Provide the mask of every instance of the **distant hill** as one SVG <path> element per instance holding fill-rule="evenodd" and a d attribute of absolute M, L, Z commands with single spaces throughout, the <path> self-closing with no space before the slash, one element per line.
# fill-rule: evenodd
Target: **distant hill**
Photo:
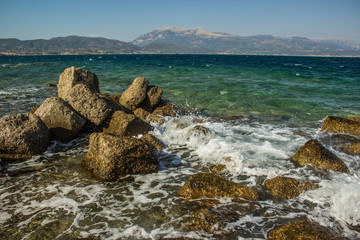
<path fill-rule="evenodd" d="M 277 37 L 270 35 L 260 35 L 243 37 L 217 32 L 209 32 L 200 28 L 195 28 L 189 29 L 178 27 L 164 27 L 140 36 L 129 43 L 117 40 L 112 40 L 104 38 L 97 38 L 73 36 L 53 38 L 49 40 L 40 39 L 34 40 L 26 40 L 22 41 L 14 38 L 0 39 L 0 54 L 10 55 L 61 54 L 103 54 L 144 53 L 167 54 L 235 54 L 258 55 L 282 55 L 305 56 L 360 56 L 360 45 L 354 42 L 343 40 L 313 40 L 302 37 L 293 37 L 287 38 Z"/>
<path fill-rule="evenodd" d="M 133 53 L 141 50 L 141 47 L 136 46 L 132 44 L 116 40 L 112 40 L 104 38 L 96 38 L 73 36 L 66 37 L 61 37 L 53 38 L 49 40 L 37 39 L 39 40 L 27 40 L 23 41 L 16 39 L 0 39 L 0 52 L 3 53 L 28 54 L 47 54 L 70 53 L 129 53 Z"/>
<path fill-rule="evenodd" d="M 155 42 L 159 43 L 174 44 L 190 48 L 196 48 L 207 49 L 215 52 L 229 54 L 243 54 L 276 55 L 318 55 L 341 56 L 360 56 L 360 45 L 349 41 L 330 40 L 324 41 L 312 40 L 307 38 L 301 37 L 282 38 L 269 35 L 261 35 L 244 37 L 232 35 L 224 33 L 210 32 L 200 28 L 195 28 L 189 29 L 177 27 L 164 27 L 140 36 L 130 43 L 143 47 Z"/>

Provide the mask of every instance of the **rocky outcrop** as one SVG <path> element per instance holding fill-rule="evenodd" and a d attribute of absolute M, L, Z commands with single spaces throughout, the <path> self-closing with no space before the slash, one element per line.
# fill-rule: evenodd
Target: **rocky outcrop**
<path fill-rule="evenodd" d="M 154 123 L 158 125 L 160 125 L 164 123 L 164 120 L 160 117 L 149 112 L 142 108 L 138 108 L 133 112 L 135 116 L 139 118 L 145 122 L 149 123 Z"/>
<path fill-rule="evenodd" d="M 314 167 L 335 171 L 342 172 L 348 172 L 347 168 L 343 161 L 334 154 L 328 150 L 318 141 L 313 139 L 306 142 L 296 153 L 292 158 L 295 162 L 301 166 L 308 164 Z"/>
<path fill-rule="evenodd" d="M 59 76 L 58 91 L 58 97 L 59 97 L 66 101 L 69 100 L 68 94 L 73 87 L 78 84 L 83 84 L 87 86 L 90 90 L 90 91 L 95 93 L 99 93 L 99 82 L 97 76 L 93 73 L 87 70 L 86 70 L 79 68 L 72 67 L 65 69 L 63 73 Z"/>
<path fill-rule="evenodd" d="M 134 110 L 145 100 L 149 82 L 146 78 L 141 77 L 137 77 L 133 82 L 122 94 L 119 99 L 119 103 L 123 106 L 130 110 Z"/>
<path fill-rule="evenodd" d="M 145 135 L 141 137 L 141 141 L 142 140 L 153 146 L 158 150 L 163 150 L 164 146 L 164 144 L 158 139 L 154 136 L 148 133 L 145 134 Z"/>
<path fill-rule="evenodd" d="M 278 197 L 288 199 L 295 198 L 301 194 L 303 192 L 314 189 L 318 188 L 318 185 L 308 181 L 299 181 L 295 179 L 287 177 L 281 177 L 279 176 L 274 178 L 266 180 L 264 184 L 267 189 L 271 191 L 272 194 L 276 197 Z"/>
<path fill-rule="evenodd" d="M 180 108 L 176 105 L 170 101 L 166 100 L 161 100 L 158 105 L 153 111 L 152 113 L 155 115 L 163 116 L 163 117 L 167 116 L 171 116 L 174 117 L 180 114 L 181 114 Z"/>
<path fill-rule="evenodd" d="M 103 132 L 116 135 L 123 136 L 136 136 L 140 134 L 144 134 L 152 130 L 152 126 L 133 115 L 120 111 L 116 111 L 112 116 L 107 128 L 103 128 Z"/>
<path fill-rule="evenodd" d="M 199 173 L 190 177 L 185 183 L 182 187 L 180 191 L 179 196 L 183 197 L 187 199 L 212 198 L 223 198 L 242 199 L 254 201 L 257 201 L 259 197 L 256 191 L 249 187 L 243 185 L 239 183 L 232 182 L 222 178 L 210 173 Z"/>
<path fill-rule="evenodd" d="M 162 89 L 157 87 L 158 86 L 149 86 L 147 91 L 146 96 L 144 100 L 140 106 L 150 112 L 152 112 L 154 108 L 158 105 L 161 100 L 162 94 L 163 94 L 163 90 Z"/>
<path fill-rule="evenodd" d="M 104 133 L 94 133 L 90 135 L 89 148 L 84 161 L 84 166 L 90 170 L 98 179 L 109 181 L 119 179 L 119 178 L 129 174 L 145 174 L 157 171 L 159 167 L 158 161 L 156 158 L 156 151 L 152 146 L 139 139 L 122 136 L 116 136 Z"/>
<path fill-rule="evenodd" d="M 96 93 L 92 92 L 90 88 L 83 84 L 78 84 L 73 87 L 70 90 L 67 94 L 68 102 L 72 107 L 75 110 L 85 118 L 96 125 L 100 125 L 112 112 L 112 109 L 107 102 Z"/>
<path fill-rule="evenodd" d="M 43 104 L 35 111 L 35 114 L 40 117 L 42 121 L 46 124 L 50 132 L 50 139 L 62 141 L 68 141 L 74 138 L 82 127 L 85 124 L 86 120 L 73 110 L 71 106 L 59 97 L 52 97 L 45 100 Z"/>
<path fill-rule="evenodd" d="M 306 219 L 307 220 L 296 220 L 294 221 L 275 228 L 268 232 L 267 237 L 268 240 L 275 240 L 284 239 L 289 240 L 298 239 L 321 240 L 335 240 L 346 239 L 341 236 L 333 232 L 332 230 L 322 226 L 315 222 L 312 222 Z"/>
<path fill-rule="evenodd" d="M 37 116 L 31 113 L 23 113 L 21 114 L 14 114 L 8 115 L 0 119 L 0 158 L 8 160 L 26 159 L 36 154 L 40 154 L 44 152 L 47 148 L 49 143 L 49 131 L 47 127 L 43 121 Z"/>
<path fill-rule="evenodd" d="M 353 135 L 359 137 L 360 137 L 360 122 L 355 120 L 358 118 L 345 119 L 345 118 L 336 117 L 332 116 L 328 116 L 325 121 L 321 130 L 322 132 L 335 133 L 341 133 Z"/>

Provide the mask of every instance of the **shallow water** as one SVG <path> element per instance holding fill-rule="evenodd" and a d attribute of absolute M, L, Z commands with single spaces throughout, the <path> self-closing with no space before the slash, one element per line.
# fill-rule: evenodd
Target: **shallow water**
<path fill-rule="evenodd" d="M 81 166 L 82 159 L 87 150 L 88 135 L 84 134 L 69 143 L 52 142 L 46 153 L 23 162 L 5 165 L 1 164 L 0 193 L 0 238 L 13 239 L 69 239 L 73 238 L 114 239 L 156 239 L 182 236 L 203 239 L 215 239 L 225 235 L 232 239 L 265 239 L 268 231 L 288 219 L 305 216 L 351 239 L 360 238 L 360 234 L 352 230 L 350 226 L 360 224 L 360 159 L 335 150 L 327 140 L 331 134 L 321 133 L 320 129 L 325 116 L 334 115 L 343 117 L 360 116 L 360 58 L 269 57 L 259 56 L 166 55 L 105 55 L 101 56 L 62 56 L 0 57 L 0 116 L 12 113 L 25 112 L 42 103 L 47 97 L 56 95 L 56 88 L 45 87 L 46 83 L 57 83 L 59 74 L 69 66 L 83 67 L 97 74 L 102 93 L 121 93 L 137 75 L 147 77 L 151 83 L 164 89 L 164 97 L 177 103 L 186 112 L 184 116 L 168 119 L 164 125 L 155 127 L 153 134 L 168 146 L 160 154 L 160 170 L 156 173 L 141 176 L 129 176 L 117 182 L 105 183 L 92 178 Z M 264 196 L 254 207 L 255 211 L 229 223 L 221 230 L 210 233 L 202 231 L 185 231 L 183 225 L 194 207 L 191 202 L 178 197 L 179 190 L 190 175 L 200 172 L 207 172 L 213 164 L 224 164 L 226 168 L 225 178 L 253 187 L 261 192 L 264 180 L 281 175 L 319 183 L 320 188 L 303 193 L 297 199 L 281 200 Z M 319 140 L 345 162 L 349 169 L 349 174 L 321 171 L 308 167 L 297 168 L 290 159 L 301 145 L 313 138 Z M 195 134 L 190 130 L 198 124 L 209 129 L 210 134 Z M 226 199 L 222 199 L 219 208 L 232 204 Z"/>

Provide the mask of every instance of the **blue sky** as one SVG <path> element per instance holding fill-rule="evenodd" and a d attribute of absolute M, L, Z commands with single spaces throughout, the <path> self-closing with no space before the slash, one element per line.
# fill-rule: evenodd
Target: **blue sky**
<path fill-rule="evenodd" d="M 131 41 L 140 35 L 165 26 L 177 26 L 189 28 L 200 27 L 208 31 L 223 32 L 236 35 L 244 36 L 262 34 L 270 34 L 281 37 L 302 36 L 314 39 L 340 38 L 352 40 L 360 43 L 360 0 L 221 0 L 215 1 L 209 0 L 61 0 L 0 0 L 0 38 L 37 39 L 41 38 L 48 39 L 53 37 L 74 35 L 85 36 L 98 36 L 125 41 Z"/>

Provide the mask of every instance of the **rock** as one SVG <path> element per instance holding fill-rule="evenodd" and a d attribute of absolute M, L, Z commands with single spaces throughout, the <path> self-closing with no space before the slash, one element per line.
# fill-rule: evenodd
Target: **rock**
<path fill-rule="evenodd" d="M 58 86 L 55 84 L 49 83 L 45 85 L 47 86 L 46 87 L 52 88 L 56 88 Z"/>
<path fill-rule="evenodd" d="M 148 86 L 149 83 L 147 79 L 142 77 L 137 77 L 129 87 L 124 91 L 119 100 L 120 104 L 128 109 L 133 111 L 134 110 L 143 102 L 146 97 L 147 90 Z"/>
<path fill-rule="evenodd" d="M 197 125 L 193 127 L 186 133 L 187 139 L 190 139 L 191 136 L 196 137 L 200 137 L 204 138 L 211 135 L 211 133 L 209 129 L 200 125 Z"/>
<path fill-rule="evenodd" d="M 170 101 L 166 100 L 161 100 L 158 105 L 153 111 L 152 113 L 155 115 L 164 116 L 170 116 L 174 117 L 180 114 L 181 114 L 180 108 L 176 105 Z"/>
<path fill-rule="evenodd" d="M 274 178 L 266 180 L 264 184 L 267 189 L 271 191 L 274 196 L 287 199 L 295 198 L 301 194 L 303 192 L 314 189 L 318 188 L 318 185 L 308 181 L 299 181 L 295 179 L 286 177 L 281 177 L 279 176 Z"/>
<path fill-rule="evenodd" d="M 132 114 L 132 112 L 123 106 L 118 102 L 119 96 L 122 96 L 120 95 L 112 95 L 101 93 L 99 95 L 108 105 L 112 110 L 113 112 L 117 111 L 121 111 Z"/>
<path fill-rule="evenodd" d="M 344 145 L 343 146 L 342 145 L 341 150 L 348 154 L 358 156 L 360 156 L 360 143 L 352 143 L 354 144 Z"/>
<path fill-rule="evenodd" d="M 341 133 L 353 135 L 359 137 L 360 137 L 360 123 L 358 120 L 357 122 L 355 118 L 351 118 L 355 120 L 353 120 L 337 117 L 332 116 L 328 116 L 325 121 L 321 130 L 322 132 L 335 133 Z"/>
<path fill-rule="evenodd" d="M 112 112 L 112 109 L 107 102 L 96 93 L 92 92 L 86 85 L 82 84 L 78 84 L 73 87 L 70 90 L 67 94 L 68 102 L 72 107 L 75 110 L 84 117 L 96 125 L 100 125 Z"/>
<path fill-rule="evenodd" d="M 145 122 L 147 122 L 149 125 L 152 122 L 156 124 L 161 125 L 164 123 L 164 120 L 160 117 L 149 112 L 141 108 L 138 108 L 133 112 L 135 116 L 139 118 Z"/>
<path fill-rule="evenodd" d="M 267 237 L 268 240 L 289 239 L 289 240 L 298 239 L 321 240 L 336 240 L 345 239 L 345 238 L 333 232 L 332 230 L 318 224 L 318 223 L 310 221 L 306 219 L 307 220 L 296 220 L 294 221 L 275 228 L 268 232 Z"/>
<path fill-rule="evenodd" d="M 24 159 L 30 158 L 32 155 L 39 154 L 43 153 L 47 148 L 49 143 L 49 131 L 47 127 L 43 121 L 37 116 L 31 113 L 24 113 L 20 114 L 15 114 L 7 115 L 0 119 L 0 158 L 9 160 Z"/>
<path fill-rule="evenodd" d="M 108 127 L 103 129 L 103 132 L 116 135 L 123 136 L 121 135 L 128 136 L 136 136 L 140 134 L 144 134 L 153 129 L 152 126 L 143 121 L 135 116 L 131 114 L 128 114 L 122 111 L 116 111 L 112 116 L 110 121 Z"/>
<path fill-rule="evenodd" d="M 148 133 L 146 133 L 142 138 L 141 136 L 141 140 L 142 140 L 153 146 L 158 150 L 163 150 L 164 146 L 164 144 L 158 139 L 154 136 Z"/>
<path fill-rule="evenodd" d="M 82 127 L 86 122 L 86 120 L 73 110 L 71 106 L 59 97 L 52 97 L 45 100 L 43 104 L 36 110 L 35 114 L 40 117 L 42 121 L 46 124 L 50 132 L 50 138 L 55 140 L 64 141 L 68 141 L 74 138 Z"/>
<path fill-rule="evenodd" d="M 318 141 L 313 139 L 306 142 L 296 153 L 292 158 L 295 162 L 301 166 L 308 164 L 314 167 L 318 167 L 324 169 L 341 172 L 348 172 L 347 168 L 343 161 L 342 161 L 334 154 L 321 145 Z"/>
<path fill-rule="evenodd" d="M 158 161 L 156 158 L 156 151 L 152 146 L 139 139 L 123 136 L 116 136 L 104 133 L 94 133 L 90 135 L 89 148 L 87 153 L 85 156 L 84 164 L 86 168 L 93 172 L 96 177 L 102 180 L 109 181 L 116 180 L 129 174 L 145 174 L 157 171 L 159 167 Z"/>
<path fill-rule="evenodd" d="M 348 117 L 347 119 L 358 122 L 360 122 L 360 118 L 358 117 Z"/>
<path fill-rule="evenodd" d="M 68 94 L 73 87 L 78 84 L 83 84 L 87 86 L 90 90 L 91 91 L 95 93 L 99 93 L 99 84 L 97 76 L 93 73 L 87 70 L 86 70 L 79 68 L 71 67 L 66 69 L 65 69 L 63 73 L 59 75 L 58 92 L 58 97 L 59 97 L 66 101 L 71 99 L 68 98 Z"/>
<path fill-rule="evenodd" d="M 257 201 L 259 197 L 256 191 L 251 188 L 238 183 L 233 182 L 226 180 L 211 173 L 199 173 L 190 177 L 181 188 L 179 195 L 187 199 L 210 198 L 230 198 L 237 199 L 241 198 L 253 201 Z"/>
<path fill-rule="evenodd" d="M 226 169 L 226 165 L 222 164 L 217 164 L 219 165 L 211 165 L 209 169 L 212 173 L 217 174 L 223 174 Z"/>
<path fill-rule="evenodd" d="M 163 91 L 162 89 L 157 87 L 158 86 L 149 86 L 146 95 L 146 97 L 140 106 L 150 112 L 158 105 L 161 100 L 161 98 Z"/>

